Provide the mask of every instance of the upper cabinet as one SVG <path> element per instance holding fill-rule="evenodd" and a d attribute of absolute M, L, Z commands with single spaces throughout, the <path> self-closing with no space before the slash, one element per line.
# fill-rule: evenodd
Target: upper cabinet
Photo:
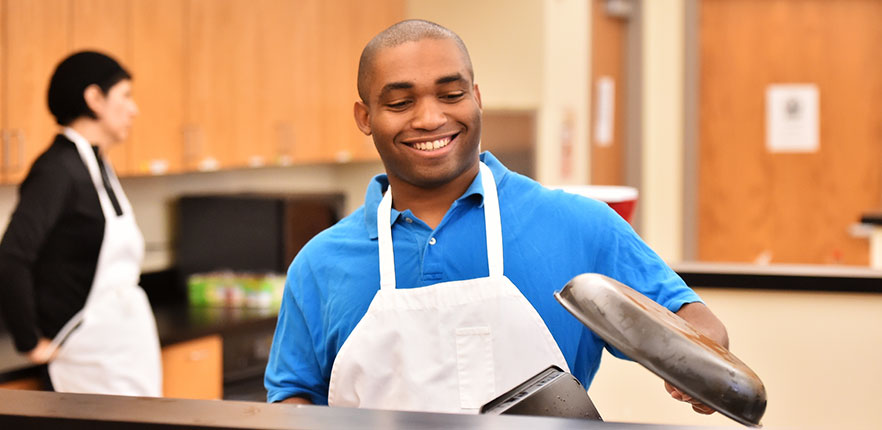
<path fill-rule="evenodd" d="M 57 132 L 57 125 L 48 110 L 46 93 L 51 74 L 58 62 L 69 50 L 69 3 L 60 1 L 1 0 L 4 13 L 0 18 L 0 38 L 2 42 L 2 68 L 0 72 L 0 151 L 0 180 L 5 183 L 18 183 L 23 179 L 35 158 L 47 147 Z"/>
<path fill-rule="evenodd" d="M 136 175 L 174 173 L 185 171 L 185 150 L 190 147 L 194 135 L 185 125 L 186 90 L 187 86 L 186 3 L 179 0 L 130 0 L 130 24 L 131 52 L 127 64 L 133 75 L 133 96 L 139 108 L 139 114 L 132 129 L 129 166 L 129 172 Z"/>
<path fill-rule="evenodd" d="M 46 106 L 46 91 L 52 70 L 64 56 L 78 49 L 94 49 L 115 56 L 133 75 L 133 96 L 140 109 L 129 138 L 108 151 L 119 176 L 311 163 L 378 159 L 370 138 L 360 133 L 354 123 L 352 107 L 357 98 L 356 78 L 359 53 L 371 36 L 404 17 L 404 0 L 361 1 L 347 0 L 0 0 L 0 36 L 4 48 L 0 54 L 0 125 L 2 132 L 0 183 L 18 183 L 58 130 Z"/>
<path fill-rule="evenodd" d="M 129 13 L 129 2 L 113 0 L 78 0 L 70 2 L 70 11 L 69 18 L 71 29 L 68 47 L 69 51 L 92 50 L 102 52 L 112 56 L 133 74 L 136 72 L 129 66 L 130 54 L 130 36 L 128 31 Z M 130 164 L 131 138 L 109 148 L 107 155 L 118 174 L 123 175 L 130 173 Z M 61 61 L 60 55 L 55 61 Z M 56 1 L 48 3 L 61 3 Z"/>

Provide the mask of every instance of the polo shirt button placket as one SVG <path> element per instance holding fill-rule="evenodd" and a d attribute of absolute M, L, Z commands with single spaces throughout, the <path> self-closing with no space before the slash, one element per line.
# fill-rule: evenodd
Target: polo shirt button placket
<path fill-rule="evenodd" d="M 428 242 L 430 246 L 431 245 L 435 245 L 437 241 L 436 240 L 434 237 L 431 237 Z"/>

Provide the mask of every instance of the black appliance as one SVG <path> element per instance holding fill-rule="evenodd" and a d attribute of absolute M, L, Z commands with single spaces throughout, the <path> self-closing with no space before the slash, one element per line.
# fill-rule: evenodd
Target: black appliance
<path fill-rule="evenodd" d="M 284 274 L 296 254 L 312 237 L 337 222 L 343 212 L 344 196 L 339 194 L 213 194 L 182 196 L 177 203 L 176 268 L 178 291 L 186 296 L 186 280 L 191 274 L 227 270 L 238 272 L 271 273 Z M 266 401 L 266 393 L 263 386 L 263 375 L 276 322 L 271 318 L 263 321 L 225 330 L 223 334 L 223 364 L 224 398 L 232 400 Z"/>
<path fill-rule="evenodd" d="M 300 248 L 315 235 L 339 221 L 343 208 L 344 198 L 342 194 L 289 194 L 281 195 L 259 194 L 235 194 L 231 195 L 192 195 L 179 197 L 178 206 L 176 266 L 183 279 L 191 274 L 221 270 L 229 270 L 245 272 L 267 272 L 284 273 Z"/>

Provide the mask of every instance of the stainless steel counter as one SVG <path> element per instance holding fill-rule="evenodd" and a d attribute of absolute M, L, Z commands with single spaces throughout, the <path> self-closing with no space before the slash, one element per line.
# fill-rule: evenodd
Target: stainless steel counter
<path fill-rule="evenodd" d="M 67 429 L 244 429 L 266 430 L 275 429 L 316 430 L 329 429 L 382 429 L 386 430 L 409 429 L 544 429 L 577 430 L 682 429 L 687 427 L 596 422 L 585 420 L 504 415 L 464 415 L 373 410 L 240 402 L 127 397 L 10 390 L 0 389 L 0 428 Z M 690 427 L 697 429 L 727 428 L 739 429 L 744 427 Z"/>

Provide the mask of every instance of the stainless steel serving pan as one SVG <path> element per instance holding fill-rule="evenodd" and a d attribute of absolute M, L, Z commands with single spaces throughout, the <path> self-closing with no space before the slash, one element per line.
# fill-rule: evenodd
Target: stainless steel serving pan
<path fill-rule="evenodd" d="M 571 313 L 595 333 L 621 352 L 689 395 L 740 423 L 758 427 L 766 406 L 766 391 L 759 377 L 728 350 L 701 333 L 687 322 L 635 290 L 615 280 L 599 274 L 583 274 L 574 278 L 560 291 L 555 293 L 556 299 Z"/>

